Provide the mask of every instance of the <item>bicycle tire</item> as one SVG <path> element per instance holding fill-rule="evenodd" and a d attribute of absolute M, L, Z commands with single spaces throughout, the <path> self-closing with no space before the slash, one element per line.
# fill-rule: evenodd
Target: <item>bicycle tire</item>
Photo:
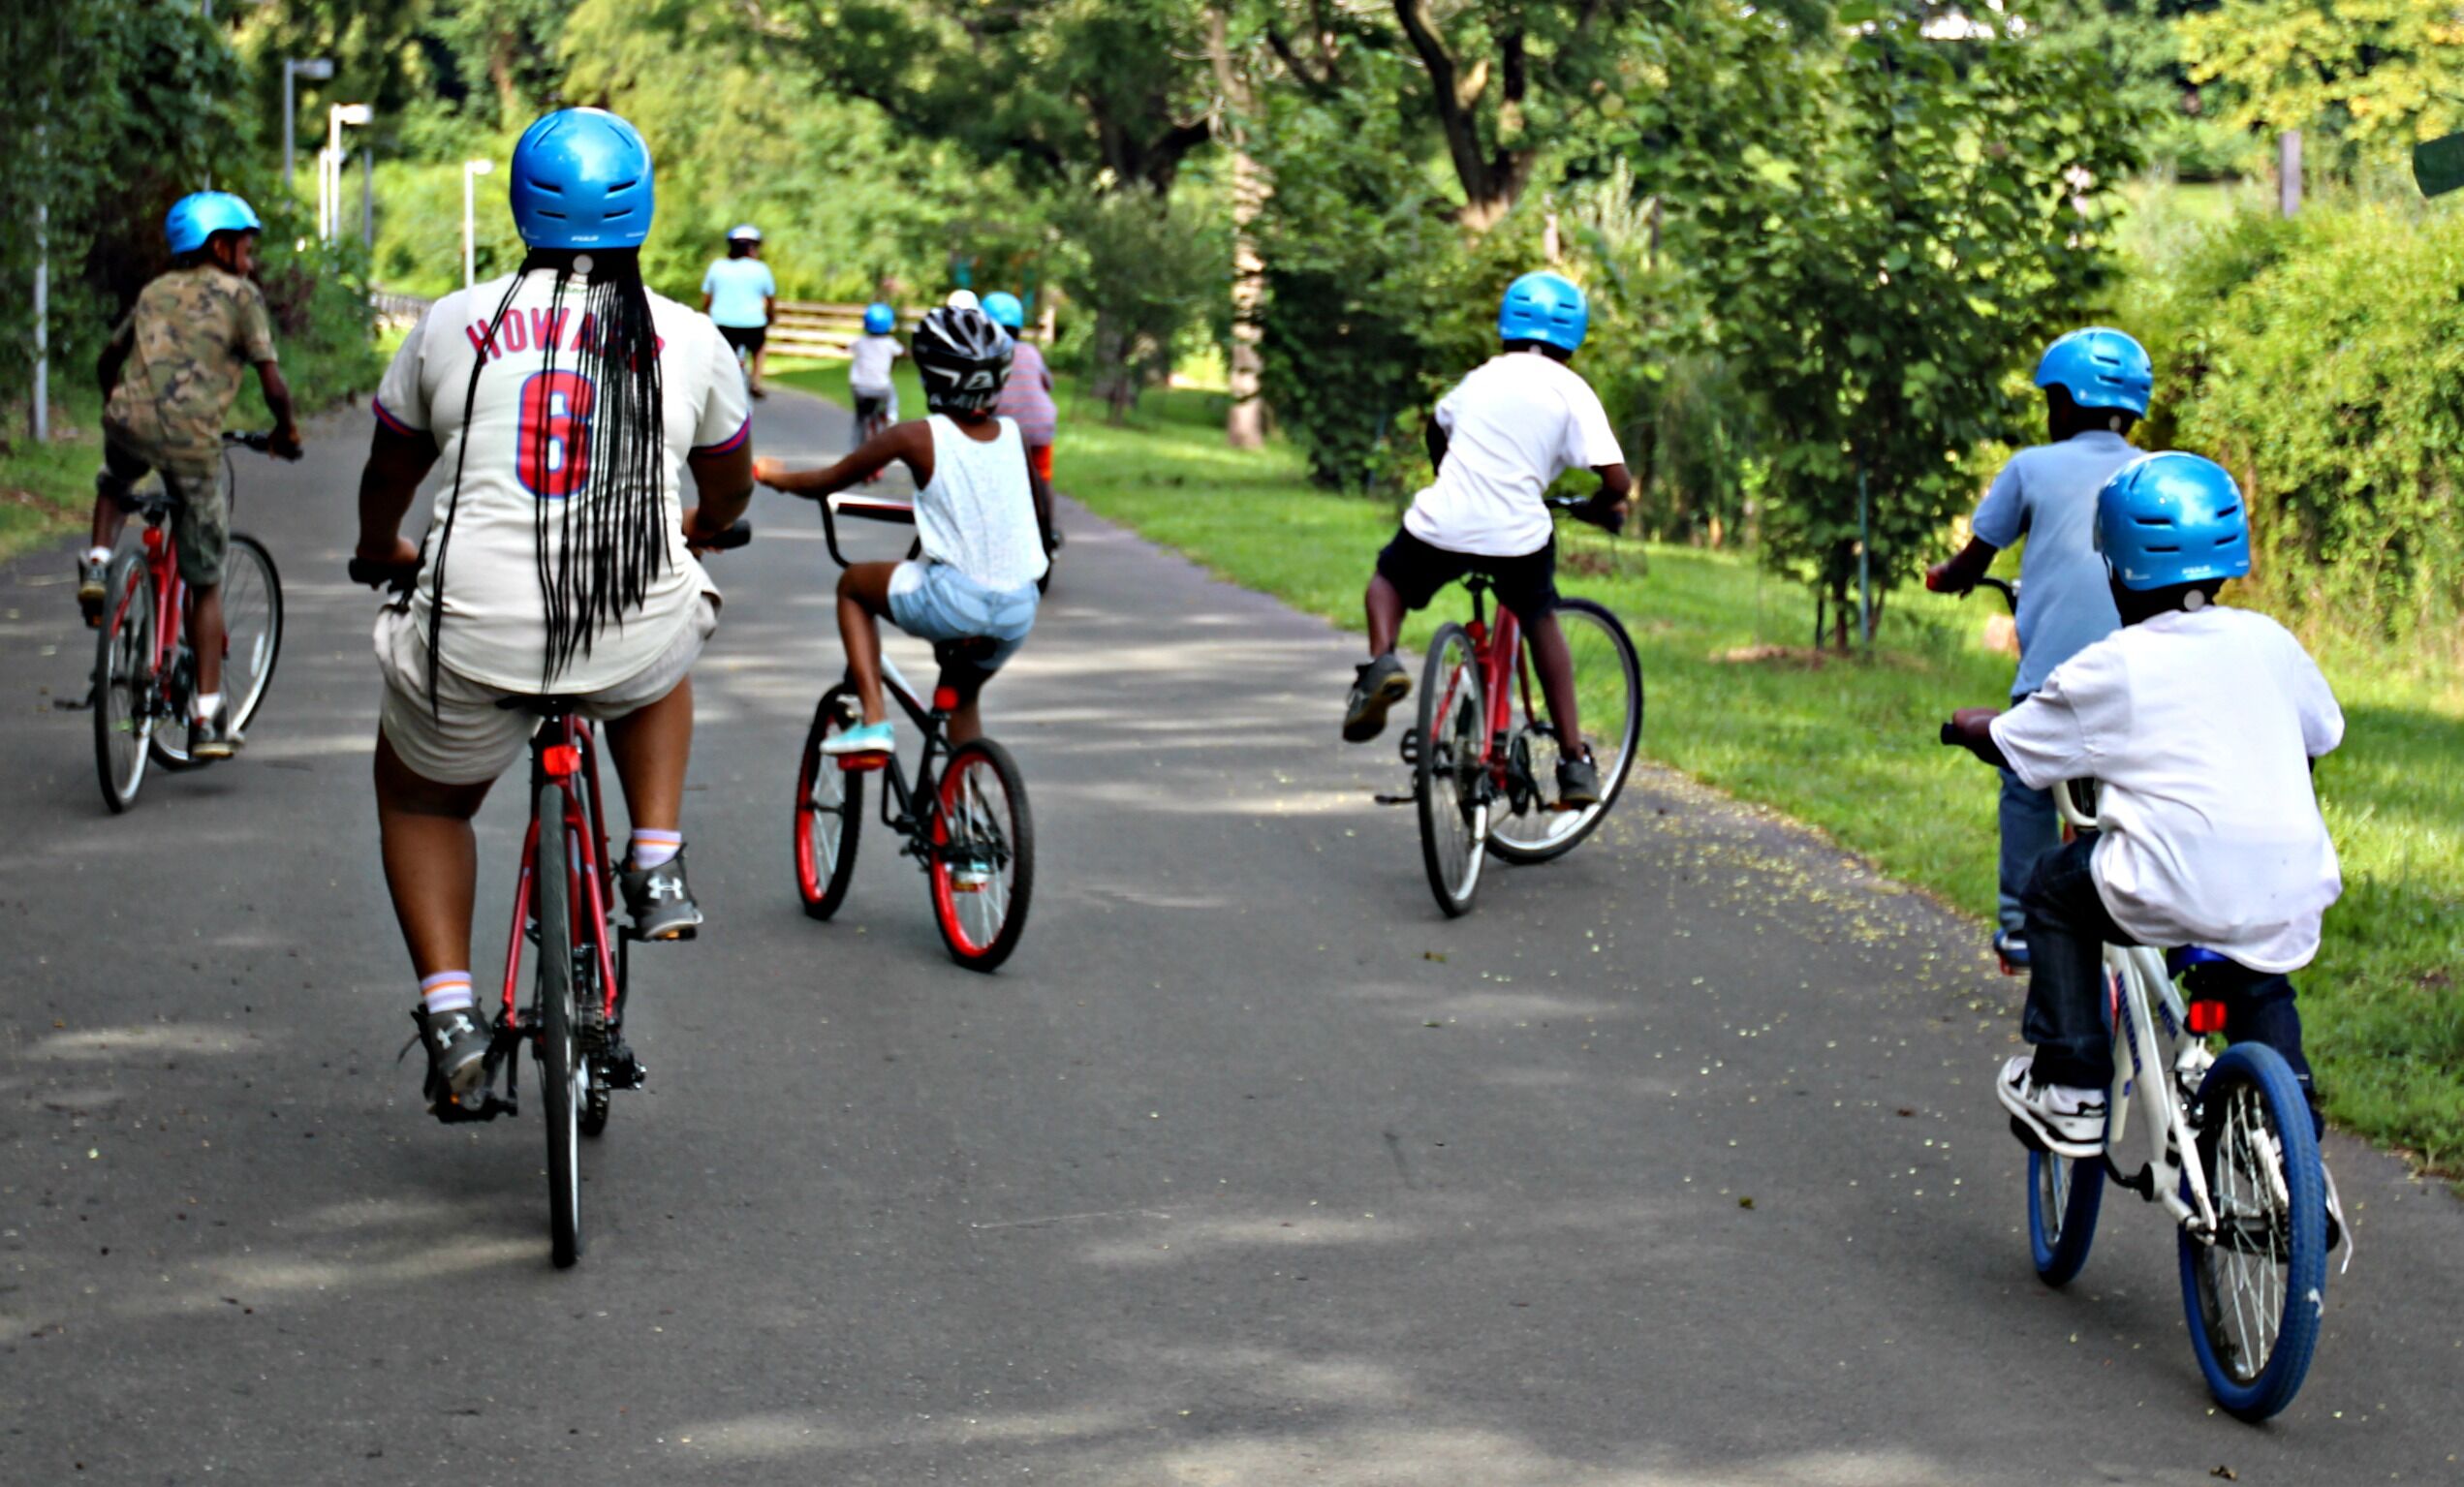
<path fill-rule="evenodd" d="M 980 974 L 994 971 L 1014 953 L 1026 924 L 1034 884 L 1034 832 L 1023 775 L 1006 748 L 989 738 L 977 738 L 955 748 L 936 786 L 928 873 L 935 923 L 953 961 Z M 1001 795 L 996 803 L 982 798 L 981 776 L 988 774 Z"/>
<path fill-rule="evenodd" d="M 1448 918 L 1461 916 L 1473 906 L 1484 854 L 1487 804 L 1482 797 L 1486 766 L 1487 707 L 1479 655 L 1462 626 L 1451 622 L 1440 626 L 1427 650 L 1419 698 L 1415 795 L 1424 869 L 1432 892 Z"/>
<path fill-rule="evenodd" d="M 823 695 L 803 743 L 798 775 L 793 855 L 798 892 L 807 916 L 827 921 L 842 904 L 852 883 L 863 818 L 864 772 L 841 770 L 834 759 L 820 752 L 829 735 L 852 728 L 854 692 L 843 684 Z"/>
<path fill-rule="evenodd" d="M 2104 1159 L 2078 1161 L 2031 1149 L 2028 1164 L 2028 1208 L 2031 1259 L 2039 1279 L 2049 1287 L 2063 1287 L 2082 1271 L 2092 1248 L 2106 1179 Z"/>
<path fill-rule="evenodd" d="M 546 1131 L 551 1258 L 557 1269 L 576 1264 L 583 1250 L 578 1185 L 579 1052 L 575 1023 L 571 905 L 564 788 L 552 778 L 539 784 L 535 799 L 539 831 L 533 866 L 533 909 L 538 931 L 534 1008 L 537 1019 L 535 1050 L 540 1067 L 543 1114 Z"/>
<path fill-rule="evenodd" d="M 2281 1412 L 2292 1402 L 2304 1381 L 2322 1327 L 2326 1268 L 2324 1180 L 2309 1105 L 2285 1059 L 2261 1043 L 2235 1043 L 2211 1065 L 2199 1093 L 2197 1154 L 2218 1211 L 2219 1236 L 2214 1244 L 2201 1243 L 2185 1228 L 2179 1239 L 2181 1276 L 2192 1346 L 2219 1407 L 2252 1424 Z M 2271 1146 L 2286 1200 L 2279 1211 L 2272 1202 L 2276 1185 L 2249 1181 L 2266 1175 L 2246 1170 L 2227 1172 L 2224 1164 L 2244 1150 L 2263 1159 Z M 2235 1286 L 2236 1295 L 2223 1295 L 2219 1271 L 2229 1268 L 2226 1255 L 2244 1260 L 2258 1287 Z M 2257 1339 L 2263 1345 L 2255 1362 L 2249 1359 L 2251 1333 L 2238 1324 L 2258 1322 Z M 2246 1306 L 2238 1293 L 2248 1287 L 2281 1294 L 2253 1294 Z M 2262 1125 L 2271 1140 L 2251 1138 Z"/>
<path fill-rule="evenodd" d="M 1606 707 L 1620 720 L 1607 733 L 1594 727 L 1584 729 L 1601 771 L 1599 804 L 1570 814 L 1556 809 L 1554 766 L 1557 753 L 1554 735 L 1537 729 L 1520 695 L 1512 699 L 1513 737 L 1544 743 L 1546 749 L 1530 752 L 1530 775 L 1537 793 L 1534 808 L 1494 818 L 1486 844 L 1489 852 L 1513 865 L 1535 865 L 1564 854 L 1598 828 L 1629 778 L 1639 742 L 1644 715 L 1644 686 L 1638 656 L 1623 625 L 1606 606 L 1585 599 L 1561 600 L 1557 612 L 1575 659 L 1575 679 L 1582 717 L 1596 723 Z M 1527 643 L 1517 658 L 1517 680 L 1537 691 Z M 1516 835 L 1528 821 L 1544 828 L 1530 835 Z M 1618 688 L 1626 700 L 1621 708 L 1614 705 Z M 1595 638 L 1597 645 L 1581 644 L 1577 635 Z M 1585 655 L 1597 653 L 1597 661 L 1587 667 Z"/>
<path fill-rule="evenodd" d="M 151 571 L 135 551 L 121 554 L 109 569 L 104 618 L 98 635 L 91 708 L 98 778 L 107 806 L 114 816 L 133 807 L 141 785 L 158 718 L 152 667 L 156 601 Z"/>

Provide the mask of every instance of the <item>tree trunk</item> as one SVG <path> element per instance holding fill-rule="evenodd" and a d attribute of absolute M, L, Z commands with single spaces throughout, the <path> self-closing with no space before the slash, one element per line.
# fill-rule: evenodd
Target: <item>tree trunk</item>
<path fill-rule="evenodd" d="M 1132 364 L 1129 338 L 1116 317 L 1098 308 L 1091 347 L 1093 369 L 1089 392 L 1107 407 L 1107 421 L 1116 426 L 1124 423 L 1137 399 L 1139 388 L 1138 369 Z"/>
<path fill-rule="evenodd" d="M 1226 437 L 1231 448 L 1252 450 L 1264 443 L 1264 405 L 1263 399 L 1263 314 L 1265 285 L 1254 226 L 1273 189 L 1269 177 L 1245 148 L 1245 130 L 1235 121 L 1218 132 L 1232 151 L 1232 190 L 1233 230 L 1231 343 L 1229 351 Z M 1224 11 L 1218 8 L 1209 14 L 1209 54 L 1223 105 L 1236 119 L 1251 106 L 1249 89 L 1231 54 Z"/>

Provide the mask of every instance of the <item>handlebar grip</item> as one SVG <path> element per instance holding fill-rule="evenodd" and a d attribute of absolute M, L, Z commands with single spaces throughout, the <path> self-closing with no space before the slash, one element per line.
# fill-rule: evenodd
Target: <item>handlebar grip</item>
<path fill-rule="evenodd" d="M 752 540 L 753 528 L 749 520 L 741 518 L 708 541 L 695 544 L 709 550 L 725 550 L 743 547 Z"/>
<path fill-rule="evenodd" d="M 1946 721 L 1941 725 L 1939 741 L 1943 746 L 1966 748 L 1966 741 L 1957 725 L 1953 722 Z"/>
<path fill-rule="evenodd" d="M 273 443 L 272 435 L 268 432 L 235 431 L 225 431 L 222 437 L 226 445 L 242 447 L 260 452 L 270 452 Z"/>
<path fill-rule="evenodd" d="M 372 588 L 388 588 L 399 594 L 409 594 L 416 584 L 420 570 L 418 564 L 402 564 L 382 560 L 367 560 L 355 557 L 348 562 L 348 574 L 352 582 Z"/>

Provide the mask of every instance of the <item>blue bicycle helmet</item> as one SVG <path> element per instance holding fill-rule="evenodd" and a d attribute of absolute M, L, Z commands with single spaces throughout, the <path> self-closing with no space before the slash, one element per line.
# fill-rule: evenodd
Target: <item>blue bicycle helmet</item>
<path fill-rule="evenodd" d="M 866 307 L 863 317 L 863 327 L 866 334 L 879 335 L 889 334 L 893 331 L 896 322 L 896 313 L 892 306 L 885 302 L 876 301 Z"/>
<path fill-rule="evenodd" d="M 995 323 L 1014 332 L 1023 329 L 1024 307 L 1018 296 L 1006 292 L 994 292 L 984 295 L 981 307 Z"/>
<path fill-rule="evenodd" d="M 2152 362 L 2146 351 L 2133 337 L 2118 329 L 2097 326 L 2070 332 L 2052 341 L 2041 357 L 2032 380 L 2039 388 L 2061 386 L 2078 407 L 2124 410 L 2136 418 L 2145 417 L 2152 390 Z"/>
<path fill-rule="evenodd" d="M 262 231 L 262 222 L 245 199 L 227 192 L 207 191 L 187 195 L 172 205 L 166 217 L 165 228 L 169 251 L 175 256 L 189 254 L 203 246 L 215 232 Z"/>
<path fill-rule="evenodd" d="M 651 154 L 639 132 L 622 117 L 596 108 L 576 108 L 546 113 L 527 128 L 512 154 L 510 194 L 513 214 L 521 238 L 532 247 L 554 249 L 627 249 L 639 247 L 648 234 L 655 207 Z"/>
<path fill-rule="evenodd" d="M 2169 451 L 2143 455 L 2118 470 L 2103 486 L 2098 497 L 2097 544 L 2112 575 L 2127 589 L 2143 590 L 2244 576 L 2250 570 L 2250 542 L 2245 502 L 2230 475 L 2213 460 L 2186 452 Z"/>
<path fill-rule="evenodd" d="M 1537 271 L 1520 276 L 1508 288 L 1500 306 L 1496 327 L 1501 341 L 1536 341 L 1572 353 L 1579 348 L 1587 333 L 1588 308 L 1583 290 L 1565 277 L 1552 271 Z"/>

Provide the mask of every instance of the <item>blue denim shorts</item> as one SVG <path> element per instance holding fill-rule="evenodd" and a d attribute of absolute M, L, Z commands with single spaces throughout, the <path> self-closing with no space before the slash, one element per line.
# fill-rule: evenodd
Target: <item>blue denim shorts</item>
<path fill-rule="evenodd" d="M 891 620 L 908 634 L 932 642 L 984 636 L 999 643 L 982 669 L 996 670 L 1015 652 L 1033 627 L 1040 596 L 1033 582 L 1006 592 L 987 589 L 951 565 L 915 559 L 901 564 L 889 583 L 889 605 Z"/>

